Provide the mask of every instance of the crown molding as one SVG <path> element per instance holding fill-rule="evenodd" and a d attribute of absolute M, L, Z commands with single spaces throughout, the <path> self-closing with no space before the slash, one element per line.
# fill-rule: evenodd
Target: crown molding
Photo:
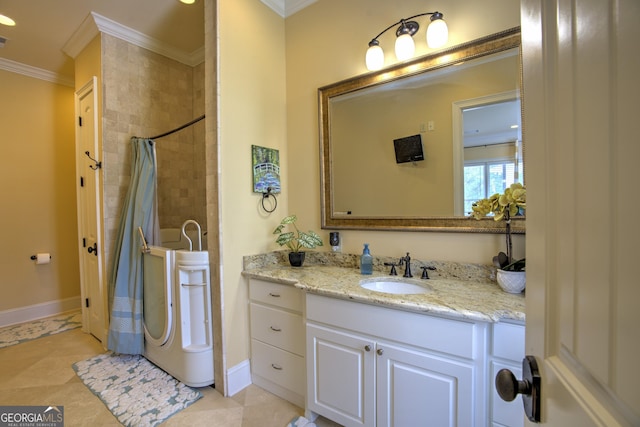
<path fill-rule="evenodd" d="M 282 17 L 286 18 L 301 10 L 310 5 L 316 2 L 318 0 L 261 0 L 262 2 L 273 10 Z"/>
<path fill-rule="evenodd" d="M 100 33 L 93 17 L 93 13 L 87 16 L 65 44 L 62 49 L 63 52 L 75 60 L 79 53 Z"/>
<path fill-rule="evenodd" d="M 66 78 L 56 73 L 36 67 L 31 66 L 20 63 L 3 58 L 0 58 L 0 69 L 38 79 L 70 87 L 74 87 L 75 83 L 73 79 Z"/>
<path fill-rule="evenodd" d="M 69 39 L 63 48 L 63 52 L 75 59 L 78 54 L 85 48 L 94 37 L 100 33 L 108 34 L 112 36 L 190 66 L 194 66 L 204 62 L 204 47 L 195 50 L 195 51 L 188 53 L 162 43 L 157 40 L 142 33 L 120 24 L 92 11 Z"/>

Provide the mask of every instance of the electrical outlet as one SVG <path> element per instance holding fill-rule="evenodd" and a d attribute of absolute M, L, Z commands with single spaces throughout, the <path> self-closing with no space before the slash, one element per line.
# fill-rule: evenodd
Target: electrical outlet
<path fill-rule="evenodd" d="M 434 131 L 435 129 L 435 125 L 434 121 L 429 121 L 427 125 L 428 130 L 430 131 Z"/>

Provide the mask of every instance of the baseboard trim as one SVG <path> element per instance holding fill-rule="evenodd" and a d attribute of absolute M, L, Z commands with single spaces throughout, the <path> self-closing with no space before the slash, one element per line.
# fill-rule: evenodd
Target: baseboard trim
<path fill-rule="evenodd" d="M 0 327 L 8 326 L 36 320 L 74 310 L 81 308 L 81 297 L 78 296 L 60 300 L 56 300 L 19 308 L 0 311 Z"/>
<path fill-rule="evenodd" d="M 251 377 L 250 362 L 248 359 L 227 370 L 227 387 L 228 395 L 231 397 L 251 384 Z"/>

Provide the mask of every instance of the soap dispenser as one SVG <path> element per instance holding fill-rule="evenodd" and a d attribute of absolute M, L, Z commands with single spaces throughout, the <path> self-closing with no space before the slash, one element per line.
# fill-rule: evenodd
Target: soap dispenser
<path fill-rule="evenodd" d="M 370 252 L 368 243 L 364 243 L 364 247 L 363 252 L 361 256 L 360 262 L 361 274 L 366 275 L 371 275 L 373 271 L 373 258 Z"/>

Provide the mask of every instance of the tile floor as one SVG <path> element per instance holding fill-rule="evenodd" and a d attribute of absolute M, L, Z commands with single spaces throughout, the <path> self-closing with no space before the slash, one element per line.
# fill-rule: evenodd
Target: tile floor
<path fill-rule="evenodd" d="M 104 405 L 80 380 L 71 367 L 73 363 L 104 352 L 101 342 L 77 329 L 0 349 L 0 405 L 64 405 L 65 427 L 86 426 L 120 426 L 119 422 Z M 285 427 L 292 418 L 305 413 L 302 409 L 252 384 L 232 397 L 226 398 L 214 389 L 209 387 L 199 389 L 205 397 L 166 421 L 162 426 L 281 427 Z M 316 423 L 318 427 L 334 427 L 339 425 L 320 418 Z"/>

